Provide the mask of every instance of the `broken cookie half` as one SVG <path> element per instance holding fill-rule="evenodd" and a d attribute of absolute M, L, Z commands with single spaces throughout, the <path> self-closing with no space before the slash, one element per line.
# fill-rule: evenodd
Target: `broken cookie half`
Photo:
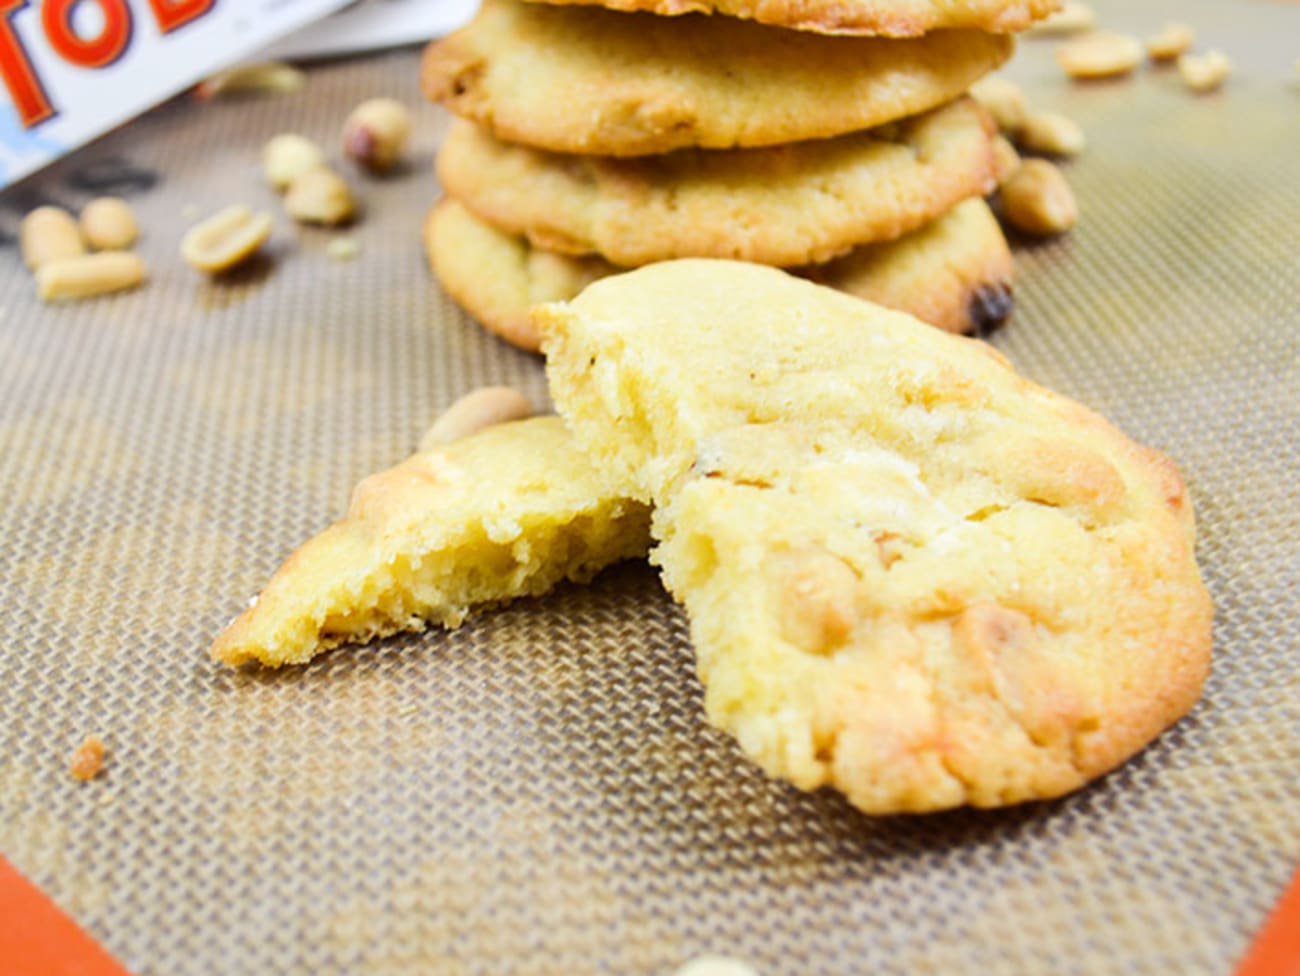
<path fill-rule="evenodd" d="M 302 663 L 340 643 L 360 643 L 399 632 L 422 630 L 429 622 L 457 627 L 472 608 L 545 592 L 563 580 L 586 581 L 609 564 L 646 553 L 649 509 L 618 494 L 576 448 L 561 419 L 551 416 L 500 424 L 456 442 L 420 453 L 358 484 L 345 517 L 299 548 L 275 574 L 253 605 L 231 623 L 212 645 L 212 656 L 232 666 L 255 661 L 268 666 Z"/>
<path fill-rule="evenodd" d="M 1189 710 L 1200 694 L 1210 661 L 1212 605 L 1195 563 L 1192 509 L 1175 466 L 1160 453 L 1135 443 L 1087 408 L 1027 381 L 989 347 L 767 268 L 717 260 L 664 263 L 595 283 L 573 302 L 537 309 L 554 399 L 586 454 L 614 479 L 614 491 L 655 502 L 653 560 L 689 616 L 708 717 L 767 772 L 807 789 L 830 784 L 867 813 L 918 812 L 962 805 L 993 806 L 1061 795 L 1116 767 Z"/>

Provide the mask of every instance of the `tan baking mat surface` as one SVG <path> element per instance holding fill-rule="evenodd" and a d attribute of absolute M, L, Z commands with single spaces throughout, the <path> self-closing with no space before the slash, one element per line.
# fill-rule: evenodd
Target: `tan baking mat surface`
<path fill-rule="evenodd" d="M 1068 800 L 1007 811 L 871 821 L 832 795 L 804 795 L 757 775 L 726 738 L 705 728 L 683 619 L 643 565 L 476 619 L 458 631 L 392 641 L 277 674 L 233 674 L 207 661 L 206 645 L 295 545 L 340 513 L 354 481 L 405 456 L 435 412 L 470 387 L 500 381 L 545 397 L 540 363 L 483 335 L 430 284 L 417 243 L 419 221 L 435 194 L 428 168 L 443 117 L 424 108 L 412 170 L 364 188 L 367 218 L 352 231 L 362 251 L 350 264 L 326 257 L 327 233 L 278 227 L 270 260 L 224 285 L 207 284 L 175 257 L 186 214 L 240 199 L 272 207 L 259 176 L 258 146 L 279 129 L 298 129 L 328 142 L 349 105 L 374 92 L 416 98 L 416 53 L 316 68 L 302 95 L 199 106 L 181 99 L 0 200 L 0 598 L 0 848 L 137 974 L 662 973 L 707 950 L 745 957 L 763 974 L 1228 973 L 1300 857 L 1300 664 L 1297 391 L 1300 386 L 1300 93 L 1289 85 L 1300 6 L 1155 5 L 1110 21 L 1149 29 L 1177 11 L 1236 55 L 1240 73 L 1221 96 L 1190 98 L 1169 73 L 1077 90 L 1058 79 L 1047 44 L 1027 43 L 1015 69 L 1044 104 L 1066 109 L 1087 127 L 1092 146 L 1071 170 L 1086 216 L 1069 239 L 1020 248 L 1020 309 L 995 342 L 1029 374 L 1082 399 L 1181 462 L 1201 517 L 1200 556 L 1218 605 L 1216 666 L 1204 700 L 1189 718 L 1123 769 Z M 154 280 L 135 294 L 50 310 L 37 305 L 12 239 L 16 214 L 43 195 L 77 205 L 97 185 L 133 195 Z M 66 774 L 67 752 L 91 731 L 111 747 L 107 775 L 85 787 Z"/>

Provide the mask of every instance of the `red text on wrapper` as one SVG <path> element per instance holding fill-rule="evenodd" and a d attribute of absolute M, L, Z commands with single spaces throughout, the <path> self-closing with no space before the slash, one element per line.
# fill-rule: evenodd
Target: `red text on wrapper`
<path fill-rule="evenodd" d="M 128 49 L 133 34 L 134 18 L 126 0 L 44 0 L 40 9 L 41 28 L 52 50 L 69 65 L 89 69 L 103 68 L 116 62 Z M 13 16 L 29 5 L 30 0 L 0 0 L 0 75 L 24 127 L 31 128 L 57 114 L 12 22 Z M 147 5 L 160 32 L 165 35 L 208 13 L 217 0 L 149 0 Z M 74 29 L 71 19 L 75 10 L 82 2 L 98 6 L 102 15 L 101 22 L 94 36 L 83 36 Z"/>

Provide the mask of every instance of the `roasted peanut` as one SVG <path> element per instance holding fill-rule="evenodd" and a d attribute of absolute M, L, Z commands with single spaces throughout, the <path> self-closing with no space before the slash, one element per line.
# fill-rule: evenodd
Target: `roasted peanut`
<path fill-rule="evenodd" d="M 93 200 L 82 209 L 79 218 L 80 231 L 84 241 L 96 250 L 124 250 L 134 244 L 138 236 L 138 226 L 133 210 L 124 200 L 114 197 L 101 197 Z"/>
<path fill-rule="evenodd" d="M 1142 61 L 1142 47 L 1137 38 L 1123 34 L 1105 31 L 1098 31 L 1063 44 L 1057 51 L 1057 59 L 1068 76 L 1078 79 L 1101 78 L 1123 75 L 1132 71 Z"/>
<path fill-rule="evenodd" d="M 510 387 L 496 386 L 480 388 L 459 398 L 441 414 L 421 438 L 418 451 L 426 452 L 468 436 L 495 425 L 532 416 L 534 411 L 530 403 L 522 394 Z"/>
<path fill-rule="evenodd" d="M 264 172 L 268 183 L 276 190 L 282 192 L 287 189 L 296 177 L 310 169 L 325 163 L 325 155 L 316 143 L 298 134 L 286 133 L 274 137 L 266 143 L 263 149 Z"/>
<path fill-rule="evenodd" d="M 1191 49 L 1195 39 L 1194 31 L 1190 26 L 1180 23 L 1167 23 L 1160 32 L 1149 38 L 1146 42 L 1147 55 L 1154 61 L 1164 61 L 1173 60 Z"/>
<path fill-rule="evenodd" d="M 1086 140 L 1082 128 L 1071 119 L 1059 113 L 1050 111 L 1037 111 L 1029 114 L 1018 136 L 1019 145 L 1027 152 L 1063 156 L 1077 156 L 1085 148 Z"/>
<path fill-rule="evenodd" d="M 401 103 L 391 98 L 374 98 L 357 105 L 346 121 L 343 130 L 343 149 L 345 154 L 367 168 L 377 171 L 388 170 L 400 159 L 405 149 L 411 126 L 409 110 Z"/>
<path fill-rule="evenodd" d="M 1092 29 L 1096 19 L 1093 9 L 1086 3 L 1069 0 L 1058 11 L 1030 28 L 1028 34 L 1058 36 L 1078 33 Z"/>
<path fill-rule="evenodd" d="M 1047 236 L 1065 232 L 1074 226 L 1078 217 L 1078 204 L 1062 172 L 1050 162 L 1040 159 L 1024 160 L 1019 171 L 1000 188 L 1004 216 L 1015 228 L 1030 234 Z"/>
<path fill-rule="evenodd" d="M 146 269 L 142 260 L 135 254 L 123 251 L 102 251 L 94 254 L 85 254 L 47 263 L 37 268 L 35 275 L 39 298 L 48 302 L 86 298 L 132 288 L 140 284 L 146 278 Z"/>
<path fill-rule="evenodd" d="M 354 215 L 355 206 L 351 191 L 347 183 L 338 173 L 326 166 L 320 164 L 301 173 L 290 183 L 285 199 L 285 210 L 297 222 L 318 224 L 335 225 L 345 222 Z"/>
<path fill-rule="evenodd" d="M 232 205 L 205 220 L 189 230 L 181 242 L 181 253 L 185 261 L 196 269 L 211 273 L 225 271 L 250 258 L 270 236 L 273 224 L 271 216 L 263 212 L 255 214 L 245 205 Z"/>
<path fill-rule="evenodd" d="M 1010 80 L 997 76 L 988 76 L 975 83 L 970 90 L 970 94 L 989 112 L 1002 133 L 1014 135 L 1024 123 L 1028 111 L 1023 93 L 1019 86 Z"/>
<path fill-rule="evenodd" d="M 1178 61 L 1178 70 L 1185 85 L 1192 90 L 1201 93 L 1213 91 L 1221 86 L 1231 73 L 1232 67 L 1230 60 L 1220 51 L 1212 50 L 1201 55 L 1191 54 L 1183 54 Z"/>
<path fill-rule="evenodd" d="M 21 222 L 19 231 L 20 247 L 26 267 L 34 270 L 48 263 L 84 255 L 86 251 L 77 222 L 66 210 L 52 206 L 42 206 L 28 213 Z"/>
<path fill-rule="evenodd" d="M 290 65 L 282 62 L 264 62 L 234 67 L 206 79 L 197 86 L 196 92 L 200 98 L 213 98 L 219 95 L 246 93 L 264 93 L 275 94 L 296 92 L 305 86 L 305 73 Z"/>
<path fill-rule="evenodd" d="M 995 167 L 995 177 L 999 187 L 1003 184 L 1019 170 L 1022 164 L 1022 160 L 1012 143 L 1005 136 L 999 135 L 994 138 L 993 148 Z"/>

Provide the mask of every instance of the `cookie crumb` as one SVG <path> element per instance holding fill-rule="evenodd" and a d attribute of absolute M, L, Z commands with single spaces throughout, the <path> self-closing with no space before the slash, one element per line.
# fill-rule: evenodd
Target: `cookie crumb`
<path fill-rule="evenodd" d="M 103 768 L 106 748 L 99 736 L 91 735 L 85 737 L 81 744 L 74 750 L 69 759 L 69 771 L 74 778 L 83 782 L 87 782 L 95 778 Z"/>

